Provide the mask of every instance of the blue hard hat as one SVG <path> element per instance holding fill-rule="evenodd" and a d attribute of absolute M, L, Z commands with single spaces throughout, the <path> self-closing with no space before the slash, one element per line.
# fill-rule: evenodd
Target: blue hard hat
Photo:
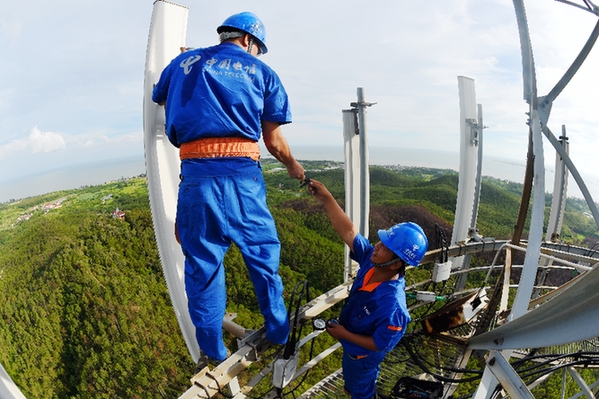
<path fill-rule="evenodd" d="M 417 266 L 425 255 L 428 245 L 428 241 L 423 230 L 418 224 L 411 222 L 396 224 L 387 230 L 379 230 L 378 234 L 381 241 L 384 245 L 402 259 L 403 261 L 412 266 Z"/>
<path fill-rule="evenodd" d="M 235 14 L 227 18 L 217 29 L 217 33 L 225 32 L 229 28 L 233 28 L 247 33 L 253 36 L 256 40 L 261 53 L 265 54 L 268 50 L 265 43 L 266 41 L 266 36 L 265 27 L 261 20 L 254 14 L 250 12 L 240 12 L 242 13 Z"/>

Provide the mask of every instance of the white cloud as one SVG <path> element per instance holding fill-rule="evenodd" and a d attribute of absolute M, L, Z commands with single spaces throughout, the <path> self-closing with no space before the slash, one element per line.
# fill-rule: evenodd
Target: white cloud
<path fill-rule="evenodd" d="M 26 142 L 31 149 L 31 153 L 48 153 L 63 150 L 66 148 L 66 143 L 62 136 L 59 134 L 51 132 L 43 132 L 39 130 L 36 125 L 32 130 L 29 137 Z"/>
<path fill-rule="evenodd" d="M 112 147 L 123 144 L 141 142 L 144 134 L 140 131 L 135 131 L 133 132 L 118 132 L 118 134 L 96 133 L 79 134 L 79 135 L 69 137 L 68 142 L 72 148 L 89 148 Z"/>
<path fill-rule="evenodd" d="M 402 2 L 383 0 L 366 4 L 358 0 L 286 2 L 276 0 L 215 2 L 206 0 L 172 0 L 189 8 L 187 45 L 199 47 L 217 44 L 215 27 L 231 14 L 249 9 L 259 15 L 267 25 L 269 53 L 262 59 L 279 74 L 290 96 L 294 122 L 283 129 L 291 145 L 330 145 L 342 147 L 342 110 L 355 100 L 357 86 L 365 89 L 366 101 L 377 102 L 367 113 L 371 146 L 406 147 L 441 150 L 457 148 L 459 124 L 457 76 L 462 75 L 475 79 L 477 102 L 483 105 L 486 129 L 485 154 L 522 159 L 527 147 L 527 106 L 522 97 L 522 70 L 518 32 L 512 0 L 446 0 L 442 2 Z M 14 173 L 31 173 L 68 163 L 143 155 L 142 108 L 143 73 L 152 4 L 146 0 L 107 0 L 102 8 L 91 2 L 27 0 L 7 3 L 0 18 L 0 52 L 7 61 L 0 64 L 0 130 L 2 137 L 0 160 L 19 154 L 25 166 Z M 525 0 L 541 96 L 548 92 L 568 67 L 590 33 L 596 18 L 580 9 L 547 0 Z M 555 102 L 549 123 L 555 133 L 566 123 L 576 164 L 594 165 L 599 105 L 595 92 L 599 84 L 599 49 L 594 49 L 577 75 Z M 19 138 L 34 124 L 53 127 L 61 136 L 39 132 L 37 137 Z M 53 151 L 66 148 L 66 152 L 47 156 L 32 155 L 36 151 Z M 14 160 L 0 164 L 3 171 L 15 164 Z"/>
<path fill-rule="evenodd" d="M 96 142 L 95 141 L 91 139 L 88 139 L 84 141 L 82 145 L 83 148 L 92 148 L 96 146 Z"/>
<path fill-rule="evenodd" d="M 3 159 L 18 156 L 22 154 L 29 154 L 50 153 L 63 150 L 66 148 L 66 143 L 63 137 L 59 134 L 51 132 L 43 132 L 36 126 L 31 131 L 28 137 L 20 139 L 16 139 L 4 145 L 0 146 L 0 159 Z"/>

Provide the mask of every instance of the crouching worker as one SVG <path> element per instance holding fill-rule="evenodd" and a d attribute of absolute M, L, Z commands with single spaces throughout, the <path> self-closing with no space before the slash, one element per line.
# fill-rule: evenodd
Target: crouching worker
<path fill-rule="evenodd" d="M 406 306 L 404 277 L 406 265 L 417 266 L 427 250 L 428 241 L 421 227 L 411 222 L 397 224 L 389 229 L 378 231 L 380 241 L 374 246 L 364 237 L 356 231 L 355 226 L 323 184 L 315 180 L 310 180 L 309 190 L 312 195 L 323 203 L 333 227 L 350 249 L 352 259 L 358 262 L 360 267 L 347 300 L 341 311 L 338 324 L 329 322 L 327 326 L 327 332 L 340 341 L 344 349 L 342 365 L 345 385 L 345 389 L 353 399 L 367 399 L 376 398 L 375 386 L 381 363 L 385 356 L 401 339 L 410 320 L 410 316 Z"/>

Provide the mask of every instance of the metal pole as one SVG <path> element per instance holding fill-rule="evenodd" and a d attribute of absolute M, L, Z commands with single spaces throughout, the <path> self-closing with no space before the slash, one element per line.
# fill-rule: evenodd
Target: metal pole
<path fill-rule="evenodd" d="M 473 209 L 472 210 L 471 225 L 471 229 L 476 229 L 476 224 L 480 198 L 481 187 L 482 181 L 482 171 L 483 149 L 482 145 L 483 141 L 483 133 L 484 125 L 483 127 L 482 105 L 478 103 L 477 108 L 478 112 L 478 122 L 476 126 L 477 134 L 478 156 L 475 188 Z"/>
<path fill-rule="evenodd" d="M 360 199 L 362 210 L 360 217 L 359 233 L 368 238 L 369 230 L 369 216 L 370 198 L 369 194 L 370 190 L 369 167 L 369 162 L 368 141 L 366 123 L 366 107 L 372 105 L 365 103 L 363 88 L 359 87 L 357 90 L 357 95 L 358 101 L 357 105 L 358 109 L 358 126 L 360 134 Z"/>

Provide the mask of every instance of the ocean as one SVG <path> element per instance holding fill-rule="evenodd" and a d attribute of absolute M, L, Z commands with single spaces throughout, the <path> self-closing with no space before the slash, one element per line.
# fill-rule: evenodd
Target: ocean
<path fill-rule="evenodd" d="M 143 155 L 101 162 L 88 163 L 21 178 L 16 180 L 0 181 L 0 202 L 4 202 L 44 194 L 55 191 L 101 184 L 122 178 L 138 176 L 145 173 L 145 164 Z M 371 147 L 369 151 L 369 160 L 371 165 L 393 165 L 427 167 L 429 168 L 459 170 L 459 154 L 455 152 L 403 148 Z M 523 182 L 525 167 L 525 160 L 520 161 L 486 156 L 483 161 L 482 172 L 483 176 L 489 176 L 519 183 Z M 292 146 L 293 155 L 299 160 L 320 160 L 343 161 L 344 155 L 343 148 L 335 146 Z M 589 177 L 583 176 L 594 199 L 599 195 L 599 179 L 593 176 Z M 553 183 L 554 175 L 553 170 L 546 169 L 546 191 L 551 191 Z M 582 198 L 573 179 L 569 179 L 570 196 Z"/>
<path fill-rule="evenodd" d="M 40 195 L 61 190 L 73 189 L 85 186 L 97 185 L 123 178 L 138 176 L 145 173 L 145 162 L 143 156 L 110 160 L 110 162 L 98 162 L 78 164 L 72 167 L 53 170 L 43 173 L 0 182 L 0 202 Z"/>

